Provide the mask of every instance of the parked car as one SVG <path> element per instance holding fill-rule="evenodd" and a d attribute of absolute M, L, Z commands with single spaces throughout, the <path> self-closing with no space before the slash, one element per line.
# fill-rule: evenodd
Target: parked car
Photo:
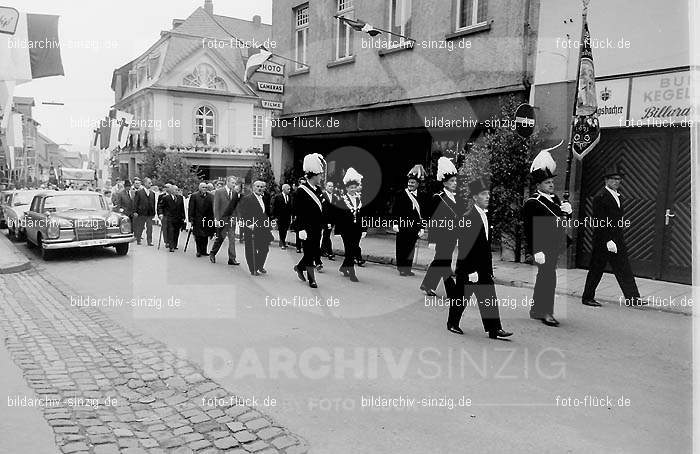
<path fill-rule="evenodd" d="M 26 237 L 30 247 L 37 246 L 40 250 L 43 259 L 48 259 L 59 249 L 114 246 L 118 255 L 122 256 L 128 253 L 129 243 L 134 241 L 130 219 L 126 215 L 109 211 L 107 202 L 102 194 L 88 191 L 61 191 L 51 192 L 47 191 L 35 195 L 26 214 Z"/>
<path fill-rule="evenodd" d="M 8 228 L 7 227 L 7 225 L 4 211 L 4 207 L 6 204 L 11 192 L 9 191 L 0 191 L 0 229 Z"/>
<path fill-rule="evenodd" d="M 2 208 L 7 225 L 9 237 L 16 241 L 24 241 L 25 237 L 25 220 L 24 216 L 29 207 L 34 196 L 46 190 L 13 190 L 7 192 L 7 199 Z"/>

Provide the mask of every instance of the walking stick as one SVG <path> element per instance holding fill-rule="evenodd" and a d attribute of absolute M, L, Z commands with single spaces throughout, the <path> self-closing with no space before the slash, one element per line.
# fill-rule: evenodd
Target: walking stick
<path fill-rule="evenodd" d="M 162 221 L 159 230 L 160 231 L 159 236 L 158 244 L 157 249 L 158 251 L 160 249 L 163 232 L 163 224 Z"/>
<path fill-rule="evenodd" d="M 183 253 L 187 251 L 188 244 L 192 233 L 192 229 L 190 228 L 188 231 L 188 235 L 186 241 L 186 242 Z"/>

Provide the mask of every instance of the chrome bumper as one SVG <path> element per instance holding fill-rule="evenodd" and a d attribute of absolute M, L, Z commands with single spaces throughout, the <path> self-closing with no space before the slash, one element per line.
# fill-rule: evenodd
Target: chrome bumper
<path fill-rule="evenodd" d="M 53 242 L 50 240 L 46 240 L 42 241 L 43 248 L 48 250 L 91 247 L 113 246 L 117 244 L 128 243 L 133 242 L 135 239 L 133 235 L 127 235 L 129 236 L 107 238 L 94 240 L 70 241 L 61 241 Z"/>

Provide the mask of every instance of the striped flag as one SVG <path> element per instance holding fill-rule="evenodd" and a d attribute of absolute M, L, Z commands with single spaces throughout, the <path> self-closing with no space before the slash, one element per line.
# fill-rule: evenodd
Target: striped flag
<path fill-rule="evenodd" d="M 19 13 L 14 33 L 0 33 L 0 81 L 15 81 L 19 84 L 27 82 L 33 79 L 59 75 L 64 75 L 58 36 L 58 20 L 59 16 L 51 15 Z M 3 18 L 6 8 L 0 11 L 0 22 Z"/>
<path fill-rule="evenodd" d="M 264 63 L 272 56 L 272 53 L 267 50 L 263 47 L 261 47 L 259 52 L 249 57 L 246 65 L 244 77 L 244 83 L 247 83 L 249 77 Z"/>
<path fill-rule="evenodd" d="M 364 32 L 368 34 L 373 37 L 378 35 L 382 33 L 381 31 L 375 28 L 370 24 L 360 20 L 355 20 L 340 16 L 334 16 L 343 22 L 344 22 L 356 31 Z"/>
<path fill-rule="evenodd" d="M 11 108 L 13 101 L 13 95 L 15 87 L 15 81 L 0 81 L 0 129 L 7 129 L 11 112 Z"/>

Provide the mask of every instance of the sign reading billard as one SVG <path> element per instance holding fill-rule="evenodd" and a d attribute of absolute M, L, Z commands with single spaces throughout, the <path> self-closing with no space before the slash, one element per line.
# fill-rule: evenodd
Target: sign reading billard
<path fill-rule="evenodd" d="M 278 110 L 282 110 L 283 108 L 283 102 L 267 100 L 262 99 L 264 100 L 261 100 L 261 106 L 262 108 Z"/>
<path fill-rule="evenodd" d="M 268 61 L 267 61 L 260 65 L 256 72 L 278 75 L 284 75 L 284 69 L 283 65 Z"/>
<path fill-rule="evenodd" d="M 14 35 L 18 24 L 19 16 L 19 12 L 15 8 L 7 7 L 0 7 L 0 33 Z"/>
<path fill-rule="evenodd" d="M 268 82 L 264 82 L 258 81 L 257 84 L 258 90 L 264 92 L 278 93 L 283 94 L 284 92 L 284 85 L 282 84 Z"/>

